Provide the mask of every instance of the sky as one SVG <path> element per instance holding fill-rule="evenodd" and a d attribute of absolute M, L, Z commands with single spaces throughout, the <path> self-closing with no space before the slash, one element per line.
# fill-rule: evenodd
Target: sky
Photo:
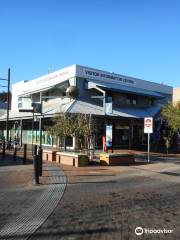
<path fill-rule="evenodd" d="M 175 87 L 180 86 L 180 0 L 0 0 L 0 78 L 7 77 L 8 68 L 11 67 L 11 84 L 21 80 L 29 80 L 73 64 L 77 64 L 139 78 L 146 80 L 169 85 Z"/>

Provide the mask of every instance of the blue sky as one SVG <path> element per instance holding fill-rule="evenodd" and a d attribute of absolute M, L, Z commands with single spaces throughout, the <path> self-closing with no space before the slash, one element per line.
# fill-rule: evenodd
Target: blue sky
<path fill-rule="evenodd" d="M 140 78 L 147 80 L 174 86 L 180 86 L 180 1 L 174 0 L 80 0 L 0 0 L 0 77 L 5 77 L 9 66 L 11 69 L 11 78 L 13 83 L 25 79 L 30 80 L 34 78 L 48 73 L 49 70 L 57 70 L 75 63 L 104 70 Z"/>

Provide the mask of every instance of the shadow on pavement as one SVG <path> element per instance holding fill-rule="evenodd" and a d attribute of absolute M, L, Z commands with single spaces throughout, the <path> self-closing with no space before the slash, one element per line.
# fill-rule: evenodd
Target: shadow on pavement
<path fill-rule="evenodd" d="M 7 166 L 23 165 L 26 165 L 33 164 L 33 163 L 32 159 L 31 161 L 32 155 L 29 154 L 31 153 L 27 154 L 27 158 L 25 162 L 24 161 L 24 157 L 22 156 L 18 156 L 18 154 L 15 160 L 14 157 L 12 153 L 10 152 L 11 153 L 6 153 L 6 154 L 5 158 L 2 157 L 2 153 L 0 153 L 0 167 Z"/>

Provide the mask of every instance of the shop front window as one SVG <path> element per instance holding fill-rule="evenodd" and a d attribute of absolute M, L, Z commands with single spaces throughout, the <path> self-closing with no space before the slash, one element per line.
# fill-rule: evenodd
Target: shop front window
<path fill-rule="evenodd" d="M 73 147 L 73 137 L 71 136 L 67 136 L 66 139 L 66 146 L 69 147 Z"/>
<path fill-rule="evenodd" d="M 115 133 L 114 144 L 116 147 L 124 145 L 128 145 L 129 143 L 129 126 L 123 126 L 117 125 L 115 129 Z"/>

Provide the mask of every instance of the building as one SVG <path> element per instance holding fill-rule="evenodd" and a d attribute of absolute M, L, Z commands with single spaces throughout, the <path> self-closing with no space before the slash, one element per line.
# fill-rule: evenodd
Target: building
<path fill-rule="evenodd" d="M 0 116 L 3 116 L 7 111 L 7 103 L 6 103 L 2 101 L 0 101 Z M 0 131 L 0 139 L 2 139 L 2 131 Z"/>
<path fill-rule="evenodd" d="M 32 109 L 32 102 L 37 103 L 42 102 L 42 126 L 48 124 L 53 117 L 60 113 L 78 113 L 91 114 L 99 126 L 94 133 L 94 143 L 96 148 L 102 148 L 102 138 L 105 133 L 105 127 L 107 124 L 112 126 L 113 148 L 129 148 L 143 146 L 147 141 L 146 134 L 142 133 L 144 129 L 143 122 L 144 117 L 154 117 L 154 131 L 158 131 L 160 127 L 159 114 L 163 105 L 172 99 L 172 87 L 162 84 L 155 83 L 131 77 L 109 72 L 91 68 L 78 65 L 72 65 L 72 66 L 53 72 L 30 81 L 22 81 L 12 85 L 12 109 L 10 112 L 11 132 L 11 136 L 18 135 L 23 143 L 39 142 L 38 114 L 35 114 L 35 122 L 33 127 L 36 131 L 32 131 L 32 112 L 19 112 L 19 109 Z M 59 142 L 55 136 L 50 136 L 47 132 L 43 130 L 43 144 L 48 145 L 59 145 Z M 69 142 L 69 146 L 73 149 L 77 147 L 77 140 L 73 137 Z M 71 86 L 74 86 L 76 94 L 72 97 L 67 94 Z M 1 122 L 5 121 L 6 117 L 4 114 L 0 119 Z"/>
<path fill-rule="evenodd" d="M 175 104 L 179 102 L 180 102 L 180 88 L 173 88 L 173 103 Z"/>

